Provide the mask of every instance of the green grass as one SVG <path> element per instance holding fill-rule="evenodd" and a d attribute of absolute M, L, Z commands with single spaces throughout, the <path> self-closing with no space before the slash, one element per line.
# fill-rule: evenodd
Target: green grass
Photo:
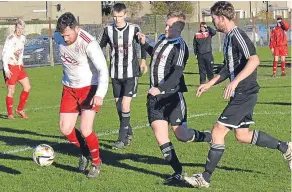
<path fill-rule="evenodd" d="M 97 179 L 89 180 L 82 174 L 76 172 L 78 149 L 66 142 L 59 132 L 58 123 L 58 113 L 62 87 L 61 82 L 62 73 L 61 66 L 27 69 L 32 85 L 31 93 L 27 107 L 28 121 L 18 118 L 12 121 L 4 119 L 5 111 L 5 98 L 6 88 L 1 78 L 0 103 L 2 116 L 0 130 L 0 178 L 1 182 L 0 191 L 53 191 L 109 191 L 113 192 L 122 191 L 132 192 L 145 191 L 195 191 L 187 185 L 175 186 L 162 185 L 163 180 L 167 175 L 172 173 L 172 169 L 165 162 L 153 135 L 151 128 L 147 126 L 146 99 L 146 91 L 148 87 L 148 74 L 144 75 L 139 82 L 138 97 L 133 100 L 131 114 L 131 120 L 134 131 L 134 144 L 124 150 L 118 151 L 111 150 L 111 145 L 117 137 L 116 131 L 119 125 L 115 107 L 112 97 L 112 90 L 110 86 L 105 102 L 95 121 L 95 132 L 99 134 L 101 155 L 103 162 L 101 174 Z M 215 191 L 230 192 L 239 191 L 286 192 L 291 191 L 290 172 L 280 152 L 272 150 L 237 143 L 231 132 L 226 139 L 226 150 L 216 170 L 213 175 L 211 187 L 203 191 Z M 264 131 L 282 140 L 291 140 L 291 70 L 287 68 L 288 76 L 275 78 L 270 77 L 272 70 L 272 58 L 268 48 L 257 49 L 263 65 L 258 68 L 258 81 L 261 87 L 258 103 L 255 109 L 254 119 L 256 123 L 252 128 Z M 198 85 L 199 77 L 196 59 L 191 57 L 188 63 L 185 76 L 189 91 L 185 96 L 188 106 L 189 126 L 201 130 L 210 129 L 228 102 L 222 98 L 222 90 L 227 82 L 214 87 L 199 98 L 194 97 L 194 93 Z M 183 143 L 176 140 L 172 132 L 170 131 L 171 139 L 185 171 L 189 174 L 202 171 L 209 147 L 206 143 Z M 45 168 L 37 166 L 32 160 L 32 149 L 20 150 L 29 147 L 33 147 L 42 143 L 46 143 L 52 146 L 56 152 L 56 158 L 53 165 Z M 219 63 L 223 60 L 221 53 L 215 53 L 215 63 Z M 17 87 L 15 103 L 17 103 L 21 87 Z"/>

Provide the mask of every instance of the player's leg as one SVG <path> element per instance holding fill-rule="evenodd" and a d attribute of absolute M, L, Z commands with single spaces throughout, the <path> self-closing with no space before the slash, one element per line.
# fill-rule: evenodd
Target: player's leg
<path fill-rule="evenodd" d="M 125 80 L 120 84 L 122 84 L 120 94 L 123 96 L 121 102 L 121 113 L 120 122 L 119 137 L 117 141 L 113 144 L 113 148 L 116 149 L 121 149 L 128 145 L 130 145 L 132 138 L 133 133 L 132 130 L 130 123 L 130 112 L 132 97 L 136 95 L 137 91 L 137 79 L 135 76 L 134 78 L 130 78 L 126 80 Z"/>
<path fill-rule="evenodd" d="M 285 47 L 284 45 L 281 49 L 281 53 L 280 51 L 281 57 L 281 69 L 282 71 L 281 76 L 286 76 L 286 72 L 285 67 L 286 66 L 285 57 L 289 55 L 286 53 L 288 53 L 286 45 Z"/>
<path fill-rule="evenodd" d="M 80 95 L 81 95 L 78 102 L 80 107 L 81 112 L 80 129 L 83 136 L 89 149 L 91 155 L 92 161 L 89 171 L 87 175 L 88 178 L 94 178 L 98 176 L 100 172 L 101 164 L 101 160 L 99 154 L 99 143 L 97 135 L 94 133 L 93 129 L 93 125 L 95 116 L 99 109 L 99 106 L 94 107 L 90 104 L 96 92 L 97 88 L 96 84 L 91 86 L 80 89 Z M 85 170 L 87 166 L 88 165 L 86 165 Z"/>
<path fill-rule="evenodd" d="M 214 59 L 212 53 L 207 53 L 209 54 L 204 54 L 205 64 L 206 71 L 208 80 L 211 81 L 209 80 L 213 79 L 214 75 L 213 70 Z"/>
<path fill-rule="evenodd" d="M 216 123 L 212 130 L 212 141 L 210 149 L 208 153 L 207 158 L 205 165 L 205 169 L 203 173 L 195 174 L 194 174 L 190 177 L 184 177 L 184 180 L 191 185 L 197 188 L 208 188 L 210 184 L 210 180 L 212 175 L 215 170 L 216 167 L 220 160 L 223 155 L 225 148 L 225 137 L 230 130 L 230 129 L 223 125 L 218 123 Z"/>
<path fill-rule="evenodd" d="M 166 109 L 164 108 L 165 104 L 171 102 L 171 100 L 167 98 L 165 99 L 156 99 L 158 98 L 153 96 L 149 95 L 147 97 L 147 105 L 148 119 L 149 123 L 151 126 L 158 144 L 162 153 L 164 157 L 168 163 L 172 168 L 174 170 L 174 174 L 165 180 L 166 183 L 181 181 L 182 177 L 182 166 L 176 154 L 174 147 L 169 138 L 168 123 L 168 121 L 165 116 L 168 116 L 164 113 L 166 113 Z"/>
<path fill-rule="evenodd" d="M 274 55 L 273 68 L 273 72 L 272 76 L 275 77 L 276 75 L 277 68 L 279 56 L 279 49 L 275 47 L 274 50 Z"/>
<path fill-rule="evenodd" d="M 200 84 L 202 84 L 206 83 L 206 72 L 205 63 L 204 56 L 202 54 L 198 54 L 197 57 L 198 61 L 198 65 L 200 78 Z"/>
<path fill-rule="evenodd" d="M 8 65 L 9 69 L 11 73 L 11 74 L 10 78 L 6 77 L 5 78 L 5 82 L 7 86 L 6 104 L 7 113 L 8 115 L 8 119 L 14 119 L 13 112 L 13 108 L 14 100 L 13 95 L 14 97 L 15 89 L 19 72 L 19 70 L 18 66 L 16 66 Z"/>
<path fill-rule="evenodd" d="M 81 115 L 80 127 L 83 137 L 84 137 L 90 151 L 92 159 L 92 163 L 90 167 L 89 171 L 87 175 L 88 178 L 94 178 L 98 176 L 100 172 L 101 164 L 101 162 L 99 150 L 99 143 L 97 135 L 94 133 L 93 128 L 93 124 L 96 112 L 96 110 L 82 110 Z"/>
<path fill-rule="evenodd" d="M 13 112 L 13 106 L 14 100 L 13 96 L 15 92 L 15 87 L 17 86 L 13 85 L 7 85 L 7 90 L 6 103 L 6 107 L 7 111 L 8 119 L 14 119 Z"/>
<path fill-rule="evenodd" d="M 79 147 L 81 152 L 79 162 L 79 168 L 78 166 L 79 171 L 84 171 L 86 168 L 88 164 L 89 149 L 86 145 L 85 141 L 80 132 L 75 126 L 79 113 L 79 109 L 77 103 L 78 98 L 76 92 L 74 89 L 64 86 L 63 91 L 60 108 L 60 130 L 62 133 L 67 139 L 69 141 L 76 146 Z"/>
<path fill-rule="evenodd" d="M 239 128 L 235 129 L 235 136 L 238 142 L 245 143 L 255 145 L 261 147 L 272 149 L 276 149 L 280 151 L 288 162 L 288 164 L 291 171 L 292 169 L 292 143 L 290 142 L 286 142 L 278 140 L 280 139 L 275 138 L 267 133 L 264 132 L 259 130 L 250 130 L 248 124 L 243 124 L 243 128 Z M 248 119 L 250 118 L 245 118 Z"/>
<path fill-rule="evenodd" d="M 190 128 L 187 127 L 187 107 L 183 94 L 179 92 L 179 93 L 175 94 L 172 99 L 173 100 L 172 105 L 171 104 L 167 110 L 171 111 L 169 120 L 176 137 L 179 141 L 186 142 L 211 142 L 211 135 L 210 131 L 207 131 L 203 132 Z"/>
<path fill-rule="evenodd" d="M 123 84 L 123 80 L 117 79 L 112 78 L 112 84 L 113 94 L 116 105 L 117 112 L 119 117 L 120 126 L 121 128 L 122 114 L 122 104 L 123 92 L 122 94 L 123 89 L 122 88 Z M 119 136 L 117 140 L 113 144 L 113 148 L 116 149 L 122 148 L 124 147 L 124 143 L 123 143 L 118 139 L 122 136 L 120 136 L 121 132 L 119 127 Z"/>
<path fill-rule="evenodd" d="M 24 118 L 28 118 L 27 114 L 25 113 L 24 108 L 27 102 L 31 87 L 29 79 L 23 68 L 24 67 L 21 67 L 18 79 L 18 82 L 22 85 L 23 89 L 20 95 L 20 97 L 19 104 L 16 110 L 16 112 Z"/>

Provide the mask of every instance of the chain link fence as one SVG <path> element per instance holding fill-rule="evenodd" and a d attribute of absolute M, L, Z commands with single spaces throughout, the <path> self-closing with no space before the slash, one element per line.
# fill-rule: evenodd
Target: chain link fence
<path fill-rule="evenodd" d="M 50 46 L 50 28 L 53 33 L 56 26 L 56 21 L 52 21 L 50 26 L 50 23 L 42 24 L 26 24 L 25 30 L 25 34 L 27 38 L 27 43 L 24 52 L 24 65 L 28 67 L 35 67 L 61 64 L 61 59 L 60 59 L 58 47 L 53 40 L 51 49 Z M 275 19 L 266 20 L 265 18 L 254 17 L 254 18 L 243 19 L 239 18 L 235 18 L 235 22 L 240 28 L 244 30 L 257 47 L 268 46 L 269 42 L 269 33 L 271 28 L 275 27 L 276 21 Z M 147 35 L 149 40 L 155 41 L 160 34 L 164 33 L 166 16 L 156 15 L 148 15 L 134 20 L 133 23 L 138 24 L 141 28 L 142 32 Z M 187 44 L 191 54 L 193 51 L 193 39 L 194 35 L 198 30 L 198 23 L 186 22 L 185 28 L 182 32 L 182 36 Z M 105 19 L 106 23 L 102 24 L 80 24 L 81 28 L 88 32 L 96 38 L 100 35 L 105 25 L 111 23 L 113 19 L 109 18 Z M 0 60 L 2 51 L 6 37 L 14 31 L 14 24 L 0 24 Z M 214 52 L 221 51 L 225 35 L 221 33 L 217 33 L 212 39 L 212 47 Z M 291 46 L 291 38 L 292 34 L 291 27 L 287 33 L 289 46 Z M 109 46 L 103 50 L 105 55 L 109 59 Z M 289 23 L 291 23 L 291 13 L 289 17 L 284 19 Z M 214 27 L 214 25 L 210 22 L 206 22 L 208 26 Z M 140 52 L 139 44 L 137 45 L 138 54 Z M 0 68 L 2 67 L 2 63 L 0 63 Z"/>

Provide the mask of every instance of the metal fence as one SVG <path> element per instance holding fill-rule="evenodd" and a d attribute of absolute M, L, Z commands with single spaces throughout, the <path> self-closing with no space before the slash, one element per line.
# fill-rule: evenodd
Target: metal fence
<path fill-rule="evenodd" d="M 53 64 L 59 65 L 61 62 L 58 52 L 59 52 L 58 47 L 53 41 L 52 52 L 50 55 L 50 45 L 49 41 L 50 35 L 50 27 L 53 32 L 56 26 L 54 22 L 51 25 L 47 24 L 27 24 L 25 30 L 25 34 L 28 40 L 24 53 L 24 66 L 30 67 L 51 65 L 53 59 Z M 244 30 L 257 47 L 260 46 L 268 46 L 269 42 L 269 30 L 274 27 L 276 22 L 273 18 L 268 21 L 264 19 L 255 18 L 249 19 L 240 19 L 236 18 L 235 21 L 240 28 Z M 166 17 L 164 16 L 152 15 L 132 21 L 141 27 L 142 32 L 148 35 L 149 39 L 156 40 L 158 36 L 164 32 Z M 198 30 L 198 23 L 192 23 L 188 22 L 185 27 L 182 33 L 182 36 L 187 44 L 191 53 L 193 52 L 193 39 L 194 35 Z M 14 25 L 0 25 L 0 60 L 3 46 L 6 38 L 14 29 Z M 80 24 L 81 27 L 92 35 L 97 38 L 102 31 L 106 23 L 97 25 L 95 24 L 86 25 Z M 213 51 L 221 51 L 224 38 L 224 34 L 220 33 L 217 33 L 212 40 Z M 287 33 L 289 43 L 291 46 L 291 38 L 292 34 L 291 29 Z M 104 54 L 108 57 L 109 48 L 104 49 Z M 214 27 L 212 23 L 207 23 L 207 25 Z M 285 20 L 291 23 L 291 18 Z M 111 22 L 110 17 L 107 21 Z M 139 51 L 139 46 L 137 46 L 137 50 Z M 269 25 L 267 28 L 267 22 Z"/>

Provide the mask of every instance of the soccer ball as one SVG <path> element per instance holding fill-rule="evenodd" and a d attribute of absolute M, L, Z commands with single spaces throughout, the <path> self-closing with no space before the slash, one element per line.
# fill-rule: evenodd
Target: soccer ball
<path fill-rule="evenodd" d="M 46 144 L 39 144 L 34 150 L 33 155 L 33 159 L 35 163 L 41 166 L 48 166 L 52 164 L 54 160 L 54 151 L 52 147 Z"/>

